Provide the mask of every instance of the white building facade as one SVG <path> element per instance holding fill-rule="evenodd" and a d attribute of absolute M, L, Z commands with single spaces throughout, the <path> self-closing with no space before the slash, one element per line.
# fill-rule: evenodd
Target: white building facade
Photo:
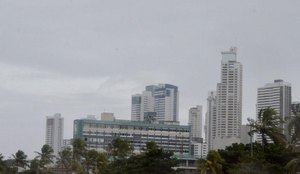
<path fill-rule="evenodd" d="M 191 126 L 192 138 L 202 138 L 202 106 L 198 105 L 195 107 L 193 107 L 189 109 L 189 120 L 188 124 Z"/>
<path fill-rule="evenodd" d="M 291 84 L 280 79 L 276 79 L 278 80 L 274 80 L 274 83 L 268 83 L 262 87 L 258 88 L 257 93 L 257 102 L 256 109 L 257 117 L 261 109 L 265 109 L 269 107 L 275 110 L 278 116 L 284 121 L 287 116 L 291 116 L 291 106 L 292 102 L 291 91 Z M 282 124 L 281 127 L 283 130 L 283 132 L 286 136 L 288 139 L 288 133 L 286 129 L 285 124 Z M 260 137 L 258 136 L 256 140 L 260 142 Z"/>
<path fill-rule="evenodd" d="M 217 123 L 216 112 L 216 101 L 217 103 L 216 95 L 216 91 L 210 91 L 208 95 L 207 102 L 207 108 L 205 125 L 206 123 L 205 129 L 205 133 L 207 145 L 208 150 L 212 150 L 213 140 L 216 136 Z"/>
<path fill-rule="evenodd" d="M 155 118 L 159 121 L 178 121 L 178 112 L 179 96 L 178 87 L 170 84 L 160 84 L 158 85 L 152 85 L 146 86 L 146 90 L 141 93 L 143 94 L 136 94 L 132 96 L 131 116 L 131 120 L 136 121 L 143 121 L 146 114 L 155 112 Z"/>
<path fill-rule="evenodd" d="M 240 143 L 241 130 L 242 112 L 242 76 L 243 72 L 241 63 L 237 61 L 237 48 L 232 48 L 228 51 L 222 52 L 221 71 L 221 82 L 217 84 L 217 96 L 216 119 L 216 135 L 213 139 L 213 149 L 223 149 L 227 146 L 229 146 L 233 143 Z"/>
<path fill-rule="evenodd" d="M 206 158 L 206 157 L 208 153 L 207 143 L 193 143 L 192 146 L 192 152 L 195 158 Z"/>
<path fill-rule="evenodd" d="M 57 156 L 59 151 L 61 151 L 63 146 L 63 134 L 64 124 L 64 120 L 60 113 L 57 113 L 53 116 L 47 116 L 46 121 L 46 144 L 50 145 L 53 149 L 55 157 L 56 156 Z"/>

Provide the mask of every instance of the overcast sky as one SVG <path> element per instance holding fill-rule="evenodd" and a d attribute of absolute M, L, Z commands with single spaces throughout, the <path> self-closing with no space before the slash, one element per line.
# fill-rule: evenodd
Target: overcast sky
<path fill-rule="evenodd" d="M 258 87 L 279 78 L 292 83 L 292 101 L 300 101 L 300 80 L 299 76 L 300 54 L 300 0 L 283 1 L 279 0 L 237 0 L 215 1 L 189 0 L 151 0 L 147 1 L 135 0 L 30 0 L 23 1 L 11 0 L 0 0 L 0 152 L 7 157 L 19 149 L 33 157 L 34 151 L 38 151 L 45 142 L 45 118 L 59 112 L 65 119 L 65 138 L 71 138 L 73 120 L 91 114 L 99 116 L 101 112 L 113 112 L 118 119 L 130 119 L 131 95 L 142 91 L 147 84 L 170 83 L 178 86 L 180 91 L 180 120 L 183 125 L 187 123 L 189 108 L 195 105 L 203 105 L 205 114 L 207 92 L 216 89 L 216 85 L 220 80 L 221 51 L 226 51 L 232 46 L 238 46 L 238 60 L 244 65 L 243 99 L 243 123 L 246 123 L 247 117 L 255 117 L 256 92 Z"/>

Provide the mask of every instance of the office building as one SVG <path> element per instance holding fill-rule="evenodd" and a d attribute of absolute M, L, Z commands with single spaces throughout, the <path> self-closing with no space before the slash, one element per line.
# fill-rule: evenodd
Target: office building
<path fill-rule="evenodd" d="M 237 48 L 232 48 L 228 51 L 222 52 L 221 71 L 221 82 L 217 84 L 217 92 L 216 123 L 216 135 L 213 139 L 213 149 L 223 149 L 233 143 L 239 143 L 240 141 L 241 132 L 242 110 L 242 64 L 237 61 Z"/>
<path fill-rule="evenodd" d="M 110 121 L 114 121 L 115 120 L 114 113 L 103 112 L 102 114 L 101 112 L 101 120 Z"/>
<path fill-rule="evenodd" d="M 192 134 L 192 138 L 202 138 L 202 106 L 198 105 L 195 107 L 193 107 L 189 109 L 189 121 L 188 123 L 191 127 Z"/>
<path fill-rule="evenodd" d="M 257 116 L 261 109 L 265 109 L 269 107 L 275 110 L 277 114 L 281 119 L 285 120 L 285 116 L 286 117 L 291 115 L 291 100 L 292 102 L 291 95 L 291 84 L 283 81 L 284 80 L 279 79 L 278 80 L 274 80 L 274 83 L 268 83 L 262 87 L 258 88 L 257 93 L 257 106 L 256 104 L 257 112 Z M 288 133 L 285 124 L 282 124 L 281 127 L 283 130 L 283 132 L 286 136 L 288 139 Z M 260 142 L 260 136 L 258 136 L 256 140 Z"/>
<path fill-rule="evenodd" d="M 60 152 L 63 146 L 63 134 L 64 124 L 64 120 L 60 113 L 58 113 L 53 116 L 47 116 L 46 121 L 46 144 L 50 145 L 53 149 L 55 157 L 56 155 L 57 157 L 59 150 Z"/>
<path fill-rule="evenodd" d="M 132 96 L 131 115 L 131 120 L 136 121 L 143 121 L 146 113 L 150 112 L 151 113 L 155 112 L 157 121 L 178 121 L 178 110 L 179 96 L 178 87 L 170 84 L 161 84 L 157 85 L 152 85 L 146 86 L 145 92 L 144 90 L 141 94 L 136 94 Z"/>
<path fill-rule="evenodd" d="M 192 149 L 192 155 L 196 158 L 206 158 L 207 154 L 208 154 L 207 143 L 193 143 L 192 146 L 191 151 Z"/>
<path fill-rule="evenodd" d="M 205 123 L 206 121 L 205 132 L 205 136 L 207 144 L 208 151 L 211 150 L 212 150 L 213 138 L 216 137 L 216 130 L 217 126 L 216 119 L 216 100 L 217 102 L 216 96 L 216 92 L 214 91 L 210 91 L 208 95 L 207 102 L 207 109 Z"/>
<path fill-rule="evenodd" d="M 142 101 L 141 103 L 142 99 L 142 95 L 140 94 L 134 94 L 136 95 L 132 95 L 131 102 L 131 120 L 135 120 L 137 121 L 141 120 L 142 111 L 141 109 Z"/>
<path fill-rule="evenodd" d="M 130 142 L 134 147 L 134 151 L 139 151 L 146 147 L 146 143 L 152 141 L 156 142 L 158 146 L 166 150 L 169 150 L 175 153 L 190 153 L 191 133 L 190 126 L 186 126 L 170 124 L 151 123 L 142 121 L 138 121 L 120 120 L 116 119 L 112 121 L 100 120 L 79 119 L 74 121 L 74 138 L 81 138 L 87 143 L 87 147 L 91 149 L 95 149 L 101 151 L 108 150 L 109 144 L 115 139 L 119 137 L 124 139 Z"/>

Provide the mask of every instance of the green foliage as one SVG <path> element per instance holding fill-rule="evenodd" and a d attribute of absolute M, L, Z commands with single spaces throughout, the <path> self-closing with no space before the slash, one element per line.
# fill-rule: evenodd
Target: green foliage
<path fill-rule="evenodd" d="M 261 109 L 259 113 L 258 117 L 256 121 L 248 118 L 249 125 L 251 128 L 251 132 L 250 130 L 249 134 L 252 135 L 255 133 L 257 133 L 261 135 L 262 139 L 262 143 L 265 145 L 269 144 L 268 143 L 267 137 L 269 137 L 275 144 L 280 145 L 286 145 L 287 143 L 285 137 L 282 133 L 282 128 L 280 127 L 284 122 L 277 114 L 275 110 L 271 108 L 267 108 L 265 109 Z"/>
<path fill-rule="evenodd" d="M 300 171 L 300 157 L 296 158 L 295 158 L 291 160 L 286 164 L 285 169 L 286 169 L 288 174 L 293 174 Z"/>
<path fill-rule="evenodd" d="M 133 146 L 127 141 L 123 139 L 119 138 L 117 138 L 113 140 L 109 147 L 109 149 L 110 153 L 114 160 L 119 159 L 124 159 L 128 157 L 132 154 L 133 150 Z"/>
<path fill-rule="evenodd" d="M 72 169 L 72 152 L 71 148 L 68 147 L 68 148 L 63 149 L 60 153 L 59 151 L 57 163 L 57 167 L 66 169 L 67 171 L 71 171 Z"/>
<path fill-rule="evenodd" d="M 29 173 L 33 173 L 38 174 L 42 172 L 40 166 L 40 160 L 37 158 L 36 158 L 32 160 L 30 164 L 30 168 Z"/>
<path fill-rule="evenodd" d="M 6 167 L 4 160 L 3 162 L 3 158 L 4 158 L 2 154 L 0 152 L 0 174 L 3 172 L 4 172 L 4 171 Z"/>
<path fill-rule="evenodd" d="M 147 148 L 140 154 L 136 155 L 132 155 L 127 158 L 118 158 L 111 163 L 109 167 L 109 173 L 112 174 L 142 174 L 140 173 L 147 174 L 171 174 L 175 172 L 171 167 L 175 167 L 178 163 L 177 159 L 173 158 L 172 159 L 173 153 L 171 152 L 165 151 L 160 148 L 153 142 L 149 142 L 148 144 L 147 142 Z"/>
<path fill-rule="evenodd" d="M 14 154 L 12 155 L 14 159 L 14 162 L 15 166 L 19 167 L 24 168 L 28 166 L 27 161 L 27 156 L 23 151 L 19 150 Z"/>
<path fill-rule="evenodd" d="M 35 161 L 34 167 L 35 167 L 37 171 L 42 171 L 42 173 L 51 173 L 50 170 L 50 166 L 53 162 L 53 160 L 55 156 L 53 154 L 53 150 L 51 146 L 46 144 L 42 146 L 41 151 L 42 152 L 36 152 L 38 155 L 35 159 L 34 163 Z"/>
<path fill-rule="evenodd" d="M 294 151 L 298 148 L 296 146 L 298 142 L 299 144 L 300 138 L 300 104 L 298 105 L 294 105 L 292 108 L 293 115 L 288 117 L 286 117 L 287 122 L 287 126 L 290 136 L 291 134 L 291 139 L 289 143 L 289 148 L 293 151 Z"/>
<path fill-rule="evenodd" d="M 208 156 L 207 154 L 207 159 L 199 159 L 197 162 L 197 167 L 199 172 L 200 170 L 201 174 L 211 173 L 212 174 L 222 174 L 223 172 L 223 165 L 224 161 L 221 157 L 219 153 L 216 151 L 209 151 Z"/>
<path fill-rule="evenodd" d="M 86 159 L 85 161 L 86 169 L 87 171 L 91 171 L 95 174 L 99 174 L 105 172 L 108 166 L 108 160 L 106 155 L 102 153 L 100 153 L 95 150 L 89 150 L 87 153 Z"/>
<path fill-rule="evenodd" d="M 85 142 L 81 139 L 77 138 L 79 139 L 74 139 L 72 143 L 73 147 L 73 160 L 80 161 L 81 161 L 82 158 L 85 157 L 87 151 L 86 146 L 87 146 Z"/>
<path fill-rule="evenodd" d="M 270 173 L 279 174 L 286 173 L 288 168 L 286 164 L 293 159 L 299 157 L 300 153 L 293 152 L 289 149 L 284 146 L 274 144 L 270 144 L 264 145 L 257 143 L 253 143 L 253 158 L 251 155 L 251 145 L 249 144 L 246 145 L 242 144 L 233 144 L 232 146 L 228 146 L 225 150 L 219 150 L 220 155 L 224 159 L 223 168 L 223 173 L 252 173 Z"/>

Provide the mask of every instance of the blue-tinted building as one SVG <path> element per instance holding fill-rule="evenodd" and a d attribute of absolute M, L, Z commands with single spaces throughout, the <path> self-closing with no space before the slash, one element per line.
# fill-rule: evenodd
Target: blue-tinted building
<path fill-rule="evenodd" d="M 99 150 L 107 150 L 111 141 L 119 137 L 129 141 L 133 145 L 135 150 L 139 151 L 146 147 L 146 143 L 152 141 L 156 142 L 157 145 L 165 150 L 169 150 L 175 153 L 179 153 L 184 154 L 190 153 L 191 135 L 191 130 L 190 126 L 186 126 L 174 124 L 176 122 L 169 122 L 169 124 L 156 123 L 142 122 L 138 121 L 118 120 L 113 119 L 109 121 L 101 120 L 79 119 L 74 121 L 74 138 L 80 138 L 84 140 L 87 144 L 88 148 Z"/>

